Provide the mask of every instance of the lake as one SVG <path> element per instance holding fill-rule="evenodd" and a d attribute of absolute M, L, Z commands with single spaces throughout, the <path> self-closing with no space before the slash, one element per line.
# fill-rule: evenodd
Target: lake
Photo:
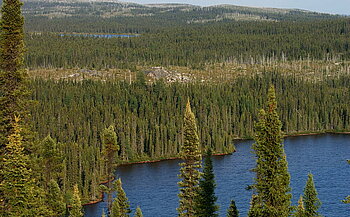
<path fill-rule="evenodd" d="M 326 135 L 291 137 L 285 139 L 284 143 L 291 176 L 291 185 L 293 197 L 292 202 L 294 206 L 301 195 L 309 172 L 313 173 L 315 183 L 322 205 L 319 212 L 324 216 L 329 217 L 348 217 L 350 212 L 350 204 L 344 204 L 340 201 L 350 194 L 350 165 L 345 161 L 350 158 L 350 135 L 334 134 L 324 134 Z M 132 212 L 132 217 L 137 205 L 140 206 L 145 217 L 168 217 L 177 216 L 178 199 L 177 195 L 179 190 L 177 185 L 179 170 L 178 164 L 181 160 L 171 160 L 156 163 L 127 165 L 119 167 L 115 174 L 122 179 L 124 189 L 131 204 Z M 226 216 L 226 211 L 229 205 L 231 199 L 234 199 L 239 210 L 241 216 L 246 216 L 249 208 L 249 204 L 251 196 L 251 192 L 244 189 L 253 182 L 254 173 L 249 171 L 255 166 L 254 156 L 251 152 L 251 145 L 254 141 L 242 141 L 235 144 L 238 151 L 231 155 L 223 156 L 213 156 L 213 162 L 217 185 L 216 192 L 220 208 L 219 212 L 220 216 Z M 105 201 L 97 204 L 91 205 L 85 207 L 85 216 L 90 217 L 100 217 L 103 209 L 107 207 Z"/>
<path fill-rule="evenodd" d="M 61 33 L 60 36 L 76 36 L 87 37 L 104 38 L 124 38 L 137 37 L 141 35 L 131 34 L 99 34 L 81 33 Z"/>

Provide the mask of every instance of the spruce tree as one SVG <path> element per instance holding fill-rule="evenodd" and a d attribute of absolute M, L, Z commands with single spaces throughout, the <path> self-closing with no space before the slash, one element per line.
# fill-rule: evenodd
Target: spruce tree
<path fill-rule="evenodd" d="M 305 217 L 305 210 L 303 201 L 303 197 L 301 195 L 298 201 L 298 206 L 296 207 L 296 211 L 294 215 L 296 217 Z"/>
<path fill-rule="evenodd" d="M 46 198 L 46 202 L 50 210 L 52 210 L 53 214 L 53 216 L 64 216 L 65 214 L 66 209 L 66 205 L 64 202 L 63 194 L 56 181 L 52 179 L 48 184 L 48 188 Z"/>
<path fill-rule="evenodd" d="M 199 168 L 201 167 L 201 158 L 199 138 L 197 132 L 197 128 L 194 114 L 191 110 L 189 99 L 186 106 L 184 118 L 184 144 L 182 145 L 180 154 L 184 162 L 180 164 L 181 167 L 179 176 L 182 180 L 178 183 L 180 188 L 180 193 L 178 194 L 179 200 L 179 205 L 178 209 L 179 216 L 190 217 L 195 216 L 195 198 L 197 197 L 200 174 Z"/>
<path fill-rule="evenodd" d="M 266 110 L 261 109 L 259 120 L 255 126 L 255 139 L 256 143 L 252 146 L 256 155 L 256 166 L 253 170 L 256 174 L 255 183 L 252 188 L 256 191 L 256 197 L 252 203 L 250 214 L 250 216 L 271 217 L 285 217 L 290 215 L 291 211 L 291 207 L 290 180 L 285 152 L 282 142 L 281 123 L 277 111 L 277 104 L 275 94 L 275 90 L 273 86 L 270 86 L 268 93 L 268 98 Z"/>
<path fill-rule="evenodd" d="M 204 162 L 204 167 L 200 182 L 199 183 L 199 187 L 198 194 L 196 202 L 196 216 L 201 217 L 213 217 L 218 216 L 217 212 L 219 208 L 217 204 L 216 205 L 217 198 L 215 195 L 215 190 L 216 186 L 215 181 L 215 176 L 213 170 L 212 160 L 211 158 L 212 154 L 212 150 L 208 147 L 206 154 L 206 156 Z"/>
<path fill-rule="evenodd" d="M 231 200 L 231 202 L 228 210 L 227 211 L 227 217 L 237 217 L 239 216 L 239 212 L 237 208 L 234 200 Z"/>
<path fill-rule="evenodd" d="M 82 206 L 81 202 L 79 189 L 77 184 L 75 184 L 73 190 L 73 196 L 71 202 L 71 208 L 69 212 L 69 216 L 72 217 L 83 217 L 84 215 L 82 211 Z"/>
<path fill-rule="evenodd" d="M 11 124 L 14 120 L 14 115 L 18 115 L 23 114 L 26 109 L 27 102 L 26 97 L 28 93 L 26 85 L 26 79 L 27 75 L 23 68 L 24 42 L 24 36 L 23 31 L 24 19 L 21 13 L 22 2 L 18 0 L 3 0 L 1 11 L 0 38 L 0 144 L 2 149 L 7 142 L 7 138 L 11 133 L 13 129 Z M 21 127 L 25 127 L 23 123 Z"/>
<path fill-rule="evenodd" d="M 32 176 L 32 170 L 28 167 L 29 160 L 28 156 L 24 154 L 24 148 L 22 142 L 23 138 L 21 135 L 21 128 L 19 122 L 21 121 L 16 116 L 13 125 L 13 133 L 8 138 L 8 142 L 4 149 L 4 153 L 0 161 L 0 173 L 1 177 L 0 188 L 0 201 L 1 205 L 0 212 L 0 216 L 49 216 L 52 214 L 45 204 L 45 195 L 41 188 L 38 187 L 38 183 Z"/>
<path fill-rule="evenodd" d="M 115 160 L 116 153 L 119 151 L 119 146 L 117 143 L 117 136 L 116 134 L 113 126 L 109 126 L 109 127 L 104 129 L 102 133 L 103 154 L 104 154 L 106 169 L 107 167 L 107 176 L 109 181 L 107 185 L 108 185 L 107 198 L 107 203 L 109 212 L 110 212 L 112 204 L 112 183 L 111 181 L 113 177 L 112 171 L 113 173 L 113 168 Z"/>
<path fill-rule="evenodd" d="M 41 150 L 40 149 L 40 154 L 42 161 L 42 172 L 45 184 L 46 187 L 48 184 L 52 179 L 57 180 L 62 177 L 63 159 L 62 155 L 58 147 L 58 144 L 52 139 L 50 135 L 49 135 L 41 142 L 40 146 Z"/>
<path fill-rule="evenodd" d="M 134 217 L 143 217 L 143 215 L 140 207 L 138 206 L 134 215 Z"/>
<path fill-rule="evenodd" d="M 122 187 L 122 183 L 120 178 L 115 181 L 114 186 L 117 194 L 116 197 L 113 202 L 111 212 L 111 217 L 129 217 L 129 216 L 131 212 L 130 208 L 130 204 L 126 195 Z"/>
<path fill-rule="evenodd" d="M 305 215 L 307 217 L 314 217 L 321 216 L 318 212 L 319 207 L 320 209 L 321 203 L 317 196 L 318 194 L 315 187 L 313 179 L 313 175 L 310 173 L 309 172 L 308 177 L 304 190 L 303 201 L 304 201 Z"/>

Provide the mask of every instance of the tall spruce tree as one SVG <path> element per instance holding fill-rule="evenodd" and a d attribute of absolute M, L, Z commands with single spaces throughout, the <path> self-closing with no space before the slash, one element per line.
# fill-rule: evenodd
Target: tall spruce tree
<path fill-rule="evenodd" d="M 24 36 L 23 31 L 24 19 L 21 13 L 22 2 L 18 0 L 3 0 L 1 11 L 1 19 L 0 26 L 1 30 L 0 35 L 0 144 L 2 149 L 7 142 L 8 135 L 9 136 L 13 129 L 11 124 L 14 120 L 14 115 L 23 114 L 26 109 L 27 102 L 26 97 L 28 93 L 26 85 L 26 79 L 27 75 L 23 68 L 24 42 Z M 22 122 L 24 117 L 26 116 L 22 115 Z M 21 127 L 25 127 L 23 123 Z"/>
<path fill-rule="evenodd" d="M 256 174 L 255 183 L 253 187 L 256 192 L 256 198 L 252 199 L 252 204 L 249 212 L 249 216 L 272 217 L 285 217 L 290 215 L 291 211 L 291 206 L 290 179 L 286 157 L 282 143 L 281 124 L 277 111 L 277 105 L 274 86 L 270 86 L 268 93 L 268 98 L 266 110 L 261 109 L 259 120 L 254 127 L 256 132 L 255 139 L 256 143 L 252 146 L 256 155 L 256 166 L 253 170 Z"/>
<path fill-rule="evenodd" d="M 313 179 L 313 175 L 310 173 L 309 172 L 308 177 L 304 190 L 303 201 L 304 202 L 305 214 L 306 217 L 314 217 L 321 216 L 318 211 L 321 205 L 321 203 L 317 196 L 318 194 L 315 187 Z"/>
<path fill-rule="evenodd" d="M 215 176 L 213 170 L 213 166 L 211 157 L 212 155 L 212 150 L 208 147 L 206 154 L 204 162 L 204 166 L 203 173 L 200 180 L 198 194 L 196 202 L 196 216 L 201 217 L 213 217 L 218 216 L 217 212 L 219 208 L 220 207 L 216 204 L 217 198 L 215 195 L 215 190 L 216 186 L 215 181 Z"/>
<path fill-rule="evenodd" d="M 198 193 L 200 174 L 199 168 L 201 168 L 201 158 L 199 138 L 197 132 L 197 128 L 194 114 L 191 110 L 189 99 L 186 106 L 184 118 L 184 143 L 181 148 L 181 158 L 185 161 L 182 163 L 180 163 L 181 168 L 179 177 L 182 179 L 178 184 L 180 188 L 180 193 L 178 194 L 179 200 L 179 205 L 178 209 L 179 216 L 187 217 L 191 217 L 195 216 L 195 199 Z"/>
<path fill-rule="evenodd" d="M 8 138 L 8 142 L 4 149 L 4 153 L 0 161 L 0 173 L 1 177 L 0 188 L 0 216 L 51 216 L 52 214 L 45 204 L 44 193 L 38 186 L 37 181 L 32 176 L 32 171 L 28 165 L 29 160 L 27 155 L 24 152 L 24 148 L 22 142 L 23 138 L 21 135 L 20 119 L 16 117 L 13 126 L 13 133 Z"/>
<path fill-rule="evenodd" d="M 234 200 L 231 200 L 231 202 L 228 210 L 227 211 L 227 217 L 237 217 L 239 216 L 239 212 L 237 208 Z"/>
<path fill-rule="evenodd" d="M 71 202 L 71 208 L 69 212 L 69 216 L 72 217 L 83 217 L 84 215 L 82 211 L 82 206 L 81 202 L 79 189 L 77 184 L 75 184 L 73 190 L 73 196 Z"/>
<path fill-rule="evenodd" d="M 122 187 L 122 183 L 120 178 L 115 181 L 114 186 L 115 189 L 117 194 L 116 197 L 113 202 L 111 212 L 111 217 L 129 217 L 129 216 L 131 212 L 130 208 L 130 204 L 127 197 L 125 192 Z"/>
<path fill-rule="evenodd" d="M 48 186 L 46 196 L 46 203 L 48 206 L 51 211 L 52 209 L 53 215 L 55 217 L 60 217 L 65 215 L 66 208 L 66 204 L 64 202 L 63 194 L 56 181 L 52 179 L 48 184 Z"/>
<path fill-rule="evenodd" d="M 106 169 L 107 167 L 107 176 L 109 181 L 107 185 L 108 185 L 107 194 L 107 200 L 108 208 L 109 212 L 110 212 L 112 205 L 112 184 L 111 180 L 113 179 L 113 175 L 112 173 L 113 171 L 116 154 L 119 150 L 119 146 L 117 143 L 117 136 L 116 134 L 113 126 L 109 126 L 109 127 L 104 129 L 102 133 L 103 154 L 104 154 Z"/>

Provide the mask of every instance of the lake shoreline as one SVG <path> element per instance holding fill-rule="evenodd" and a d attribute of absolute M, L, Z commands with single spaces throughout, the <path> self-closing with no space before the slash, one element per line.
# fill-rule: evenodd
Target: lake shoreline
<path fill-rule="evenodd" d="M 349 135 L 350 133 L 350 132 L 346 131 L 347 132 L 317 132 L 289 134 L 283 136 L 283 138 L 293 137 L 310 136 L 316 135 L 331 134 L 340 134 Z M 136 164 L 140 164 L 155 163 L 159 162 L 172 160 L 176 160 L 180 159 L 179 155 L 178 157 L 172 157 L 160 159 L 152 160 L 146 160 L 131 162 L 124 162 L 118 165 L 119 166 L 124 166 Z M 98 199 L 82 204 L 82 206 L 86 206 L 96 204 L 103 201 L 103 197 L 104 193 L 102 192 L 101 192 Z M 214 154 L 211 156 L 221 156 L 232 155 L 232 154 L 237 151 L 235 150 L 231 153 L 220 153 Z M 107 184 L 107 183 L 115 180 L 115 178 L 113 178 L 113 179 L 100 182 L 100 184 Z M 253 140 L 251 139 L 234 139 L 234 141 L 235 141 Z"/>

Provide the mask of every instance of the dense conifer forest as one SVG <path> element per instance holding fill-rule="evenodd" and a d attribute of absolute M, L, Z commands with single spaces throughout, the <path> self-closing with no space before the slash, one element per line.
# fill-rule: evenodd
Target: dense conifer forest
<path fill-rule="evenodd" d="M 27 1 L 23 5 L 24 25 L 19 1 L 4 0 L 1 29 L 1 85 L 0 96 L 1 163 L 0 190 L 1 216 L 84 216 L 81 210 L 82 204 L 99 199 L 102 191 L 107 193 L 112 216 L 129 216 L 131 211 L 119 178 L 115 187 L 119 196 L 112 202 L 111 194 L 113 190 L 111 183 L 101 186 L 101 182 L 111 179 L 113 170 L 122 163 L 180 157 L 185 160 L 189 159 L 183 146 L 191 149 L 195 146 L 195 159 L 199 165 L 202 153 L 209 148 L 215 153 L 231 153 L 235 150 L 234 139 L 255 139 L 263 145 L 256 147 L 257 158 L 267 156 L 259 156 L 259 150 L 265 148 L 264 137 L 255 137 L 258 129 L 271 116 L 279 131 L 270 132 L 276 139 L 276 157 L 283 159 L 283 147 L 278 146 L 283 135 L 317 132 L 344 132 L 350 130 L 350 66 L 350 21 L 349 17 L 310 12 L 301 10 L 251 8 L 232 6 L 203 7 L 188 5 L 158 5 L 148 6 L 110 2 L 55 2 Z M 254 187 L 258 197 L 252 199 L 251 216 L 271 216 L 267 203 L 258 182 Z M 18 206 L 10 185 L 18 170 L 11 170 L 10 164 L 15 164 L 22 172 L 19 185 L 24 185 L 22 198 Z M 310 204 L 306 189 L 298 211 L 302 217 L 306 212 L 317 212 L 318 204 L 303 207 L 304 202 Z M 173 75 L 180 71 L 180 79 L 170 80 L 166 77 L 150 77 L 156 67 Z M 259 110 L 266 107 L 266 98 L 272 106 L 278 100 L 278 108 L 265 117 Z M 93 37 L 93 34 L 108 34 L 130 34 L 136 37 L 116 38 Z M 287 194 L 280 216 L 290 216 L 290 199 Z M 8 8 L 14 7 L 17 17 L 13 20 L 5 16 Z M 180 215 L 186 215 L 188 201 L 181 199 Z M 227 215 L 236 216 L 238 212 L 233 201 Z M 203 183 L 200 172 L 194 171 L 198 175 L 192 187 L 199 188 L 198 183 Z M 6 54 L 7 45 L 14 45 L 14 53 L 9 52 L 10 61 Z M 87 77 L 72 73 L 78 71 L 95 74 Z M 216 212 L 216 196 L 212 196 L 213 206 L 212 214 Z M 307 187 L 314 193 L 312 175 Z M 205 211 L 199 206 L 190 208 L 191 212 Z M 211 173 L 211 163 L 208 159 L 205 171 Z M 271 84 L 276 88 L 276 99 L 271 90 Z M 190 195 L 196 196 L 196 190 L 190 189 Z M 143 216 L 139 208 L 136 216 Z M 256 169 L 257 177 L 263 174 Z M 84 33 L 79 36 L 71 33 Z"/>

